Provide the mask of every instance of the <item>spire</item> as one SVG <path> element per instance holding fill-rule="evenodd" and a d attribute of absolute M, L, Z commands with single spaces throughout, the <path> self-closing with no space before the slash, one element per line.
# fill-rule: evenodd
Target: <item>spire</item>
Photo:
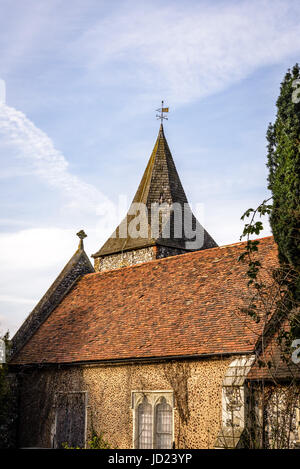
<path fill-rule="evenodd" d="M 132 202 L 139 203 L 143 203 L 147 205 L 149 211 L 152 203 L 166 203 L 171 204 L 177 201 L 187 203 L 187 199 L 177 172 L 164 132 L 163 124 L 161 124 L 159 130 L 157 139 L 146 169 L 134 198 Z"/>
<path fill-rule="evenodd" d="M 151 207 L 155 204 L 167 204 L 171 206 L 178 203 L 183 208 L 188 202 L 178 174 L 164 132 L 163 124 L 161 123 L 156 141 L 151 155 L 140 183 L 129 210 L 125 218 L 115 231 L 98 252 L 91 256 L 95 258 L 156 245 L 165 246 L 187 251 L 192 249 L 187 247 L 187 239 L 183 229 L 180 236 L 174 237 L 174 216 L 171 211 L 169 218 L 165 224 L 169 222 L 170 228 L 170 237 L 161 237 L 161 229 L 154 237 L 151 228 Z M 143 237 L 132 237 L 128 235 L 128 228 L 131 222 L 136 216 L 133 209 L 134 204 L 143 204 L 147 207 L 146 226 Z M 201 226 L 192 213 L 192 225 L 194 230 L 197 224 L 200 226 L 204 235 L 203 241 L 200 249 L 204 249 L 217 246 L 215 242 L 207 232 Z M 125 236 L 121 235 L 125 232 Z"/>

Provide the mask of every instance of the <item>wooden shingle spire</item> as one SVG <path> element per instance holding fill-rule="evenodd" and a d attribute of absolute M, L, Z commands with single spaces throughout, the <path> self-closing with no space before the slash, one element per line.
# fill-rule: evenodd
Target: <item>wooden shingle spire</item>
<path fill-rule="evenodd" d="M 166 246 L 188 251 L 193 250 L 186 247 L 187 240 L 183 228 L 180 237 L 175 237 L 173 231 L 173 225 L 172 214 L 167 222 L 171 227 L 171 236 L 166 238 L 159 235 L 154 237 L 151 228 L 151 207 L 155 204 L 167 204 L 170 206 L 177 203 L 183 206 L 188 203 L 186 195 L 183 188 L 171 153 L 164 132 L 162 123 L 151 155 L 144 173 L 127 215 L 110 238 L 106 242 L 98 252 L 93 255 L 94 258 L 155 245 Z M 145 222 L 147 226 L 145 236 L 134 238 L 130 236 L 120 237 L 124 231 L 124 226 L 128 227 L 134 218 L 134 204 L 144 204 L 147 208 L 147 218 Z M 201 250 L 217 246 L 215 242 L 208 233 L 204 229 L 204 239 Z M 194 228 L 197 222 L 192 214 Z"/>

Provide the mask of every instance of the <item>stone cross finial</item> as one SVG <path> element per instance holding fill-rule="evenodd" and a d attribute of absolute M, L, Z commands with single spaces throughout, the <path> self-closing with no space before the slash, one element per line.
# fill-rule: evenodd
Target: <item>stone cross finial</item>
<path fill-rule="evenodd" d="M 78 245 L 79 249 L 83 249 L 83 239 L 87 237 L 86 232 L 85 234 L 84 230 L 80 230 L 76 235 L 80 238 L 79 247 Z"/>

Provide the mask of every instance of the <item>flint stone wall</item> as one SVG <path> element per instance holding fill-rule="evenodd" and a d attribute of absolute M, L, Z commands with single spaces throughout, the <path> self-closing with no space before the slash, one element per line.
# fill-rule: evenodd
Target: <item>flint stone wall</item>
<path fill-rule="evenodd" d="M 19 444 L 23 447 L 52 447 L 55 434 L 55 395 L 59 392 L 87 392 L 87 441 L 91 438 L 92 428 L 99 434 L 103 432 L 104 439 L 114 448 L 134 448 L 133 427 L 134 411 L 132 407 L 132 391 L 174 391 L 174 440 L 176 448 L 213 448 L 221 425 L 222 417 L 222 383 L 231 358 L 222 359 L 208 359 L 177 361 L 163 363 L 90 366 L 71 366 L 63 368 L 35 368 L 31 370 L 26 369 L 21 382 Z"/>
<path fill-rule="evenodd" d="M 187 251 L 181 249 L 169 247 L 161 246 L 152 246 L 148 247 L 109 255 L 95 258 L 94 264 L 94 268 L 96 272 L 100 272 L 109 270 L 113 270 L 134 265 L 145 262 L 148 262 L 155 259 L 167 257 L 186 253 Z"/>

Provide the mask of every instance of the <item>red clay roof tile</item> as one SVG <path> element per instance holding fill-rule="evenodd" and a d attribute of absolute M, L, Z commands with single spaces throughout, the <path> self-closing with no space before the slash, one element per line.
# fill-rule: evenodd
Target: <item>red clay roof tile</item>
<path fill-rule="evenodd" d="M 229 354 L 252 352 L 257 341 L 261 326 L 242 314 L 239 308 L 245 306 L 245 300 L 248 295 L 246 272 L 247 266 L 237 261 L 239 254 L 243 251 L 245 243 L 238 243 L 233 245 L 209 249 L 161 259 L 116 270 L 84 275 L 72 289 L 15 357 L 12 363 L 66 363 L 139 358 L 153 358 L 189 355 Z M 259 257 L 262 263 L 271 267 L 277 264 L 277 249 L 272 237 L 260 239 Z"/>

